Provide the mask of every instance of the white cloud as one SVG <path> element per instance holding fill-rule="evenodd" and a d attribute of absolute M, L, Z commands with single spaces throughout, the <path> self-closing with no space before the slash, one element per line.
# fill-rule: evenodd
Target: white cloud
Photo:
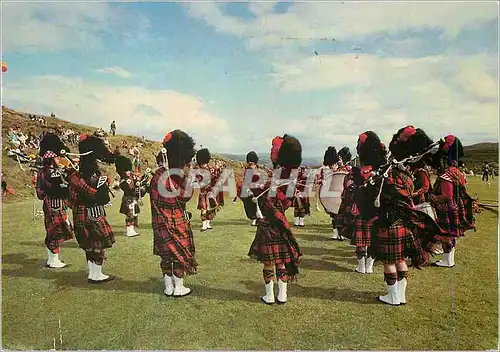
<path fill-rule="evenodd" d="M 379 33 L 393 33 L 408 29 L 415 29 L 436 28 L 444 30 L 446 36 L 454 36 L 463 28 L 473 26 L 479 21 L 492 20 L 497 18 L 498 4 L 492 3 L 458 3 L 454 2 L 446 3 L 429 2 L 411 3 L 406 2 L 394 3 L 358 3 L 354 2 L 336 3 L 323 2 L 319 3 L 302 2 L 292 4 L 286 13 L 278 14 L 270 12 L 271 4 L 251 5 L 250 9 L 256 16 L 255 20 L 243 20 L 224 13 L 222 4 L 212 3 L 191 3 L 187 5 L 188 13 L 192 16 L 203 20 L 214 27 L 219 31 L 229 34 L 248 38 L 250 47 L 256 49 L 271 46 L 281 45 L 285 42 L 282 38 L 297 38 L 296 44 L 301 41 L 306 45 L 309 39 L 331 38 L 344 39 L 348 37 L 363 36 Z"/>
<path fill-rule="evenodd" d="M 412 59 L 402 59 L 396 58 L 386 59 L 373 55 L 363 55 L 357 56 L 350 54 L 343 54 L 339 55 L 319 55 L 301 59 L 292 64 L 275 64 L 273 76 L 278 84 L 286 91 L 305 91 L 319 89 L 327 89 L 336 88 L 348 85 L 355 85 L 359 87 L 368 87 L 377 85 L 381 82 L 399 79 L 416 74 L 422 79 L 422 73 L 427 77 L 432 78 L 432 67 L 439 64 L 445 59 L 441 56 Z"/>
<path fill-rule="evenodd" d="M 14 81 L 4 81 L 4 104 L 14 106 L 23 110 L 38 113 L 49 113 L 53 110 L 58 117 L 71 121 L 107 129 L 112 120 L 116 120 L 118 133 L 140 136 L 155 137 L 158 141 L 168 132 L 175 129 L 181 129 L 192 135 L 198 144 L 202 144 L 212 148 L 217 151 L 231 150 L 235 142 L 227 123 L 222 119 L 209 113 L 204 105 L 195 97 L 168 90 L 150 90 L 135 86 L 112 86 L 77 78 L 71 78 L 59 76 L 36 76 Z"/>
<path fill-rule="evenodd" d="M 86 50 L 101 46 L 103 42 L 103 35 L 110 32 L 117 33 L 125 39 L 146 28 L 149 23 L 141 14 L 135 14 L 132 18 L 130 13 L 106 3 L 84 3 L 72 1 L 62 3 L 37 3 L 11 2 L 2 4 L 2 44 L 4 52 L 46 52 L 78 48 Z"/>
<path fill-rule="evenodd" d="M 131 77 L 131 73 L 123 68 L 121 67 L 107 67 L 105 68 L 104 68 L 97 70 L 97 72 L 109 74 L 113 74 L 119 77 L 124 78 L 129 78 Z"/>

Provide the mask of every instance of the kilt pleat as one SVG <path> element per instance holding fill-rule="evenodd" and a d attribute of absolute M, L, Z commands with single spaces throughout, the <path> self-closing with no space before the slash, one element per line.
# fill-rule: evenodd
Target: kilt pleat
<path fill-rule="evenodd" d="M 164 208 L 160 208 L 152 204 L 152 218 L 154 241 L 153 251 L 154 255 L 160 256 L 163 261 L 174 263 L 173 264 L 176 269 L 183 268 L 185 274 L 190 275 L 196 274 L 198 265 L 195 258 L 195 247 L 194 238 L 190 222 L 184 218 L 183 210 L 177 207 Z"/>
<path fill-rule="evenodd" d="M 61 200 L 59 208 L 52 208 L 50 200 L 47 196 L 43 201 L 44 221 L 46 232 L 46 243 L 59 243 L 67 241 L 73 239 L 73 230 L 67 222 L 68 217 L 66 211 L 65 202 Z"/>
<path fill-rule="evenodd" d="M 107 221 L 106 216 L 104 215 L 94 218 L 88 217 L 87 208 L 83 205 L 78 205 L 73 208 L 74 227 L 76 238 L 81 249 L 88 250 L 100 251 L 104 249 L 111 248 L 115 242 L 115 237 L 111 227 Z"/>
<path fill-rule="evenodd" d="M 377 223 L 378 217 L 375 217 L 369 220 L 365 220 L 360 216 L 355 216 L 353 222 L 354 234 L 353 239 L 356 247 L 371 247 L 373 243 L 377 229 Z"/>
<path fill-rule="evenodd" d="M 249 251 L 248 256 L 260 262 L 265 263 L 285 264 L 288 274 L 291 279 L 299 273 L 298 268 L 302 254 L 298 244 L 291 231 L 287 228 L 283 228 L 273 223 L 267 219 L 260 219 L 257 223 L 257 230 Z"/>
<path fill-rule="evenodd" d="M 295 197 L 294 202 L 294 216 L 297 217 L 305 217 L 306 215 L 310 215 L 310 199 L 307 197 Z M 298 199 L 296 198 L 300 198 L 300 202 Z"/>
<path fill-rule="evenodd" d="M 376 239 L 375 254 L 376 258 L 386 264 L 395 264 L 402 261 L 406 258 L 412 258 L 412 265 L 418 267 L 427 262 L 427 256 L 424 252 L 421 245 L 420 239 L 412 232 L 411 228 L 405 225 L 402 220 L 398 220 L 397 222 L 388 227 L 380 227 L 376 233 Z"/>
<path fill-rule="evenodd" d="M 129 207 L 130 203 L 131 205 L 135 199 L 133 196 L 123 196 L 119 212 L 129 217 L 132 217 L 132 211 Z M 140 208 L 137 202 L 136 201 L 135 208 L 135 213 L 138 214 L 140 213 Z"/>

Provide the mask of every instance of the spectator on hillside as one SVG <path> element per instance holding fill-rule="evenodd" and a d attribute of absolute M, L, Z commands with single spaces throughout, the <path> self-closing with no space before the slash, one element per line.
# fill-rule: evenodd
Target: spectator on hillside
<path fill-rule="evenodd" d="M 484 181 L 488 182 L 489 178 L 490 169 L 489 165 L 487 161 L 486 160 L 483 166 L 483 172 L 482 181 Z"/>
<path fill-rule="evenodd" d="M 55 112 L 51 112 L 51 115 L 49 115 L 53 118 L 55 118 L 56 117 L 54 113 Z"/>
<path fill-rule="evenodd" d="M 113 121 L 110 126 L 110 133 L 114 136 L 115 136 L 116 130 L 116 126 L 115 121 Z"/>

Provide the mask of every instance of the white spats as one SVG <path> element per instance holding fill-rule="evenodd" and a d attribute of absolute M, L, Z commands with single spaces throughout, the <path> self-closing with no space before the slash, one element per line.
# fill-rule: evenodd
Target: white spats
<path fill-rule="evenodd" d="M 434 266 L 439 267 L 450 268 L 454 266 L 455 265 L 454 260 L 454 247 L 450 253 L 444 253 L 443 255 L 443 259 L 435 263 L 434 262 Z"/>
<path fill-rule="evenodd" d="M 304 218 L 302 217 L 297 218 L 299 219 L 298 225 L 299 227 L 303 227 L 305 226 L 304 222 Z"/>
<path fill-rule="evenodd" d="M 127 225 L 125 236 L 128 237 L 135 237 L 139 235 L 140 234 L 136 232 L 134 226 L 132 225 L 128 226 Z"/>
<path fill-rule="evenodd" d="M 294 226 L 299 226 L 300 219 L 301 218 L 297 217 L 296 216 Z"/>
<path fill-rule="evenodd" d="M 207 228 L 208 230 L 212 229 L 211 222 L 211 220 L 207 220 Z"/>
<path fill-rule="evenodd" d="M 392 305 L 396 306 L 401 304 L 400 298 L 398 294 L 398 287 L 397 282 L 396 284 L 390 285 L 385 285 L 387 286 L 388 294 L 384 296 L 380 296 L 376 298 L 381 302 L 391 305 Z"/>
<path fill-rule="evenodd" d="M 191 289 L 184 286 L 183 283 L 183 279 L 181 278 L 179 278 L 174 275 L 173 277 L 174 283 L 174 287 L 173 296 L 177 298 L 178 297 L 182 297 L 186 296 L 192 292 L 192 290 Z"/>
<path fill-rule="evenodd" d="M 114 276 L 109 276 L 102 273 L 102 265 L 98 265 L 92 262 L 90 262 L 90 273 L 88 281 L 88 283 L 97 284 L 107 282 L 114 280 Z"/>
<path fill-rule="evenodd" d="M 261 300 L 265 303 L 269 305 L 275 303 L 274 290 L 274 281 L 270 281 L 269 283 L 265 284 L 265 289 L 266 295 L 261 297 Z"/>
<path fill-rule="evenodd" d="M 370 257 L 366 257 L 365 273 L 369 274 L 373 273 L 373 267 L 375 260 L 375 259 L 369 256 Z"/>
<path fill-rule="evenodd" d="M 286 303 L 287 299 L 287 283 L 283 281 L 279 280 L 278 281 L 278 287 L 279 291 L 278 293 L 277 300 L 276 300 L 278 304 L 282 304 Z"/>
<path fill-rule="evenodd" d="M 406 294 L 407 280 L 408 279 L 404 278 L 396 283 L 398 295 L 400 302 L 402 305 L 406 304 Z"/>
<path fill-rule="evenodd" d="M 164 276 L 164 281 L 165 287 L 164 294 L 168 296 L 172 296 L 174 292 L 174 281 L 173 276 L 168 276 L 166 273 Z"/>
<path fill-rule="evenodd" d="M 358 259 L 358 265 L 355 270 L 355 271 L 359 273 L 364 274 L 366 273 L 366 266 L 365 257 L 361 257 L 363 258 Z"/>
<path fill-rule="evenodd" d="M 67 266 L 67 264 L 61 261 L 60 260 L 58 254 L 56 254 L 52 253 L 49 249 L 47 249 L 47 253 L 48 257 L 46 265 L 50 268 L 62 268 Z"/>
<path fill-rule="evenodd" d="M 88 268 L 88 280 L 92 280 L 92 278 L 94 274 L 93 271 L 94 273 L 94 267 L 92 262 L 88 261 L 87 260 Z"/>
<path fill-rule="evenodd" d="M 202 232 L 207 230 L 208 228 L 208 220 L 205 220 L 202 222 L 202 226 L 201 230 Z"/>
<path fill-rule="evenodd" d="M 339 236 L 337 228 L 334 228 L 333 230 L 333 234 L 331 239 L 334 240 L 338 240 L 339 238 Z"/>
<path fill-rule="evenodd" d="M 257 221 L 258 220 L 254 219 L 251 224 L 251 226 L 257 226 Z"/>

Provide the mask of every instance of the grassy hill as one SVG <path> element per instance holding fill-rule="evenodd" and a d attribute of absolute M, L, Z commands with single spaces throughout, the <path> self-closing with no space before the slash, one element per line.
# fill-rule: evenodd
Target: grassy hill
<path fill-rule="evenodd" d="M 22 164 L 22 167 L 26 170 L 22 170 L 18 162 L 7 156 L 5 148 L 9 129 L 12 126 L 17 125 L 21 126 L 23 133 L 33 129 L 37 135 L 46 130 L 54 130 L 59 124 L 65 129 L 69 128 L 79 134 L 86 133 L 92 134 L 97 128 L 95 127 L 76 124 L 71 122 L 48 116 L 43 116 L 47 122 L 45 127 L 36 122 L 32 122 L 29 118 L 29 113 L 21 112 L 2 106 L 2 139 L 3 143 L 2 158 L 2 166 L 7 184 L 15 190 L 17 194 L 8 196 L 6 201 L 10 202 L 25 199 L 33 196 L 33 189 L 28 187 L 31 185 L 32 172 L 27 164 Z M 144 146 L 141 150 L 141 155 L 149 161 L 149 165 L 155 165 L 153 154 L 157 154 L 163 145 L 158 141 L 147 140 Z M 125 140 L 129 146 L 134 145 L 142 140 L 138 137 L 131 136 L 116 134 L 118 135 L 107 137 L 111 145 L 111 149 L 114 150 L 115 146 L 120 144 Z M 241 177 L 241 170 L 240 163 L 212 153 L 214 159 L 227 161 L 229 167 L 233 168 L 237 177 Z M 110 177 L 114 178 L 116 174 L 114 166 L 103 165 L 102 168 Z M 32 149 L 26 154 L 37 154 L 37 150 Z M 77 147 L 68 145 L 73 152 L 77 152 Z M 121 149 L 122 154 L 127 153 L 125 149 Z"/>
<path fill-rule="evenodd" d="M 486 160 L 492 166 L 498 176 L 498 158 L 499 148 L 498 143 L 479 143 L 472 145 L 468 146 L 464 146 L 464 152 L 465 156 L 463 160 L 465 164 L 468 168 L 473 170 L 476 174 L 482 172 L 482 166 Z"/>

